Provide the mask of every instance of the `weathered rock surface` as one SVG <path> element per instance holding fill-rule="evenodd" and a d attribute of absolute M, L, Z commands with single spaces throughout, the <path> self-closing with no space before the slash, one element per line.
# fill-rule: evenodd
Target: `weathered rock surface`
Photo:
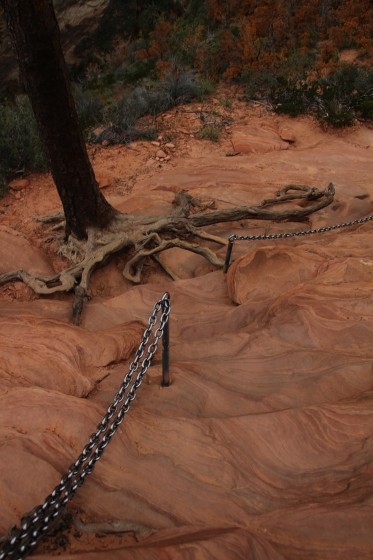
<path fill-rule="evenodd" d="M 237 127 L 232 136 L 232 143 L 236 151 L 247 154 L 254 153 L 264 153 L 279 150 L 285 150 L 289 148 L 289 145 L 286 138 L 273 127 L 259 126 L 254 124 L 249 126 Z M 285 136 L 289 137 L 289 133 Z"/>
<path fill-rule="evenodd" d="M 20 269 L 26 270 L 32 274 L 53 275 L 54 271 L 45 254 L 35 247 L 31 245 L 29 241 L 16 231 L 10 228 L 4 226 L 0 226 L 0 273 L 19 270 Z"/>
<path fill-rule="evenodd" d="M 100 368 L 128 358 L 137 346 L 143 329 L 142 324 L 134 322 L 124 325 L 118 325 L 112 329 L 90 333 L 80 328 L 54 321 L 29 316 L 17 317 L 0 317 L 0 387 L 40 387 L 80 397 L 86 396 L 94 387 L 97 380 L 101 378 Z"/>
<path fill-rule="evenodd" d="M 236 243 L 229 273 L 202 270 L 199 259 L 182 257 L 176 250 L 164 262 L 184 278 L 172 283 L 163 276 L 149 273 L 149 283 L 93 299 L 86 307 L 81 328 L 67 326 L 65 301 L 2 302 L 0 325 L 0 441 L 2 460 L 0 464 L 1 533 L 44 499 L 77 456 L 102 417 L 127 369 L 129 355 L 139 338 L 138 320 L 145 323 L 154 303 L 167 289 L 171 294 L 171 387 L 160 388 L 161 367 L 159 353 L 125 420 L 95 470 L 70 505 L 72 517 L 86 524 L 131 525 L 130 534 L 88 536 L 74 527 L 65 533 L 70 541 L 65 550 L 53 551 L 54 539 L 41 544 L 33 558 L 99 560 L 103 559 L 294 560 L 370 560 L 373 555 L 373 348 L 373 314 L 372 297 L 373 235 L 371 223 L 300 239 Z M 337 191 L 335 203 L 304 223 L 260 223 L 226 224 L 211 229 L 221 234 L 295 231 L 344 221 L 372 213 L 372 149 L 365 147 L 372 131 L 335 136 L 323 133 L 309 120 L 279 120 L 276 130 L 283 124 L 292 128 L 296 142 L 287 149 L 226 159 L 227 146 L 211 159 L 198 148 L 190 162 L 136 181 L 127 207 L 148 213 L 171 209 L 172 194 L 185 187 L 195 197 L 216 199 L 218 207 L 259 202 L 287 183 L 326 185 L 332 179 Z"/>

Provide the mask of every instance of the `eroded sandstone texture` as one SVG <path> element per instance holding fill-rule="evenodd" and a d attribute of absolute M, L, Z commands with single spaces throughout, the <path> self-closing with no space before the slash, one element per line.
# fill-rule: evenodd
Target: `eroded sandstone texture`
<path fill-rule="evenodd" d="M 373 558 L 373 346 L 373 307 L 372 300 L 373 232 L 371 223 L 340 231 L 301 239 L 252 243 L 236 242 L 233 255 L 235 261 L 226 276 L 220 271 L 207 272 L 200 257 L 174 253 L 175 267 L 186 271 L 182 280 L 172 283 L 159 274 L 150 282 L 119 295 L 94 300 L 87 305 L 82 328 L 72 327 L 63 320 L 67 302 L 39 302 L 4 304 L 0 325 L 0 443 L 1 447 L 0 488 L 1 502 L 0 527 L 2 534 L 47 495 L 76 456 L 99 421 L 126 370 L 126 364 L 141 335 L 138 321 L 145 322 L 153 305 L 167 288 L 172 298 L 171 337 L 172 387 L 161 389 L 159 355 L 125 421 L 93 473 L 71 504 L 72 517 L 84 523 L 132 522 L 137 538 L 114 535 L 86 540 L 72 528 L 68 534 L 71 543 L 59 552 L 61 559 L 206 560 L 360 560 Z M 353 132 L 337 139 L 322 133 L 308 119 L 300 122 L 283 120 L 280 124 L 291 128 L 292 141 L 287 150 L 268 151 L 259 149 L 269 139 L 273 150 L 275 132 L 267 130 L 253 150 L 237 158 L 220 157 L 197 153 L 187 169 L 179 163 L 171 170 L 137 182 L 131 202 L 168 201 L 175 188 L 185 188 L 194 196 L 214 197 L 219 207 L 260 201 L 288 182 L 325 186 L 331 179 L 337 188 L 336 202 L 305 223 L 262 223 L 226 224 L 213 229 L 225 234 L 294 231 L 352 219 L 372 213 L 372 146 L 365 147 L 370 131 Z M 54 558 L 56 553 L 41 544 L 34 558 Z"/>

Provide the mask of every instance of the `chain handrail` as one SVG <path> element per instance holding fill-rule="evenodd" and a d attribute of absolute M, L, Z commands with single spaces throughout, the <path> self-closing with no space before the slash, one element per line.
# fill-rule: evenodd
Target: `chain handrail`
<path fill-rule="evenodd" d="M 369 216 L 330 226 L 326 226 L 314 229 L 311 229 L 293 232 L 269 234 L 247 235 L 239 235 L 233 234 L 229 237 L 224 266 L 224 272 L 227 272 L 230 264 L 233 247 L 234 242 L 243 240 L 248 241 L 281 239 L 328 232 L 330 231 L 353 226 L 353 225 L 365 223 L 373 220 L 373 215 L 369 215 Z"/>
<path fill-rule="evenodd" d="M 169 318 L 171 307 L 169 294 L 165 293 L 161 299 L 157 301 L 149 318 L 147 327 L 144 332 L 138 348 L 121 385 L 105 415 L 97 427 L 96 432 L 93 432 L 79 457 L 70 467 L 59 483 L 45 500 L 43 504 L 38 506 L 22 518 L 20 528 L 16 527 L 12 528 L 6 541 L 0 546 L 0 560 L 7 558 L 15 560 L 20 560 L 29 554 L 49 528 L 51 521 L 57 518 L 93 469 L 96 463 L 101 457 L 105 448 L 111 440 L 117 429 L 124 419 L 150 365 L 153 357 L 157 349 L 159 340 L 163 337 Z M 136 378 L 132 382 L 133 376 L 137 371 Z M 159 320 L 159 323 L 155 331 L 153 330 Z M 146 352 L 146 356 L 141 360 Z"/>

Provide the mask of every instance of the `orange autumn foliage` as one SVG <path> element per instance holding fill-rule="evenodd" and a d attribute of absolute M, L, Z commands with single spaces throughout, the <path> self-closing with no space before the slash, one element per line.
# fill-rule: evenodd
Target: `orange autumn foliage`
<path fill-rule="evenodd" d="M 277 0 L 228 0 L 224 2 L 217 0 L 200 0 L 205 9 L 204 18 L 194 22 L 190 20 L 160 17 L 149 36 L 146 48 L 138 51 L 137 56 L 141 58 L 153 58 L 157 68 L 164 72 L 169 66 L 169 60 L 175 60 L 215 78 L 237 79 L 249 70 L 256 71 L 264 68 L 276 70 L 289 56 L 308 56 L 315 61 L 318 71 L 324 67 L 329 69 L 338 59 L 340 50 L 347 48 L 357 48 L 365 57 L 373 56 L 373 47 L 371 37 L 373 26 L 373 3 L 369 0 Z"/>

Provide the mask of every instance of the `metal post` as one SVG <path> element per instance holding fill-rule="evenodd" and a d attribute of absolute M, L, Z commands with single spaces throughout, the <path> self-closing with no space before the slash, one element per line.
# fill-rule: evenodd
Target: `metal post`
<path fill-rule="evenodd" d="M 161 385 L 164 387 L 170 386 L 169 358 L 169 317 L 164 327 L 162 338 L 162 381 Z"/>
<path fill-rule="evenodd" d="M 225 274 L 226 273 L 227 273 L 230 263 L 232 252 L 234 240 L 233 238 L 229 238 L 229 240 L 227 248 L 224 266 L 223 270 Z"/>

